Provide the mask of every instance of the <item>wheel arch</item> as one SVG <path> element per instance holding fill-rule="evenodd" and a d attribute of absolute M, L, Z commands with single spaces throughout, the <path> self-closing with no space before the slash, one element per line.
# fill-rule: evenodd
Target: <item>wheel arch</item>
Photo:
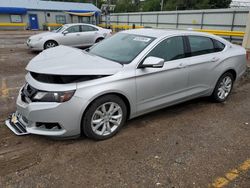
<path fill-rule="evenodd" d="M 91 100 L 90 100 L 86 106 L 86 107 L 82 113 L 81 121 L 80 122 L 80 126 L 82 126 L 84 116 L 92 103 L 96 100 L 107 95 L 115 95 L 121 98 L 125 104 L 127 108 L 126 111 L 127 109 L 127 115 L 126 119 L 127 121 L 130 117 L 131 113 L 131 104 L 127 96 L 119 92 L 107 92 L 109 93 L 104 93 L 99 95 L 95 97 Z M 81 132 L 82 135 L 85 134 Z"/>
<path fill-rule="evenodd" d="M 95 42 L 95 44 L 98 39 L 104 40 L 105 38 L 102 36 L 98 36 L 97 38 L 96 36 Z"/>
<path fill-rule="evenodd" d="M 234 82 L 237 78 L 237 72 L 233 69 L 229 68 L 231 69 L 229 69 L 225 71 L 221 74 L 219 76 L 216 82 L 210 95 L 215 102 L 224 102 L 228 96 L 226 96 L 224 99 L 218 98 L 216 90 L 218 89 L 218 85 L 220 80 L 225 74 L 229 73 L 234 77 L 232 78 L 233 80 L 231 81 Z M 229 95 L 231 91 L 229 91 L 229 94 L 228 95 Z M 232 86 L 233 88 L 233 83 L 232 84 Z M 232 91 L 232 87 L 231 89 Z"/>
<path fill-rule="evenodd" d="M 228 73 L 228 72 L 232 74 L 235 82 L 236 78 L 237 78 L 237 72 L 233 69 L 229 69 L 227 70 L 222 74 L 221 75 L 220 77 L 226 73 Z"/>
<path fill-rule="evenodd" d="M 227 68 L 229 69 L 225 69 L 227 70 L 225 71 L 221 73 L 221 72 L 217 74 L 216 78 L 212 83 L 211 89 L 209 93 L 210 96 L 212 93 L 213 93 L 216 86 L 216 85 L 221 77 L 223 75 L 228 72 L 232 74 L 234 79 L 233 81 L 235 81 L 237 78 L 237 74 L 236 70 L 232 68 Z"/>
<path fill-rule="evenodd" d="M 56 43 L 58 45 L 60 44 L 54 39 L 48 39 L 44 42 L 43 47 L 44 50 L 45 48 L 45 44 L 50 41 L 52 41 Z"/>
<path fill-rule="evenodd" d="M 237 72 L 232 68 L 230 68 L 228 69 L 222 73 L 220 74 L 219 75 L 217 79 L 216 79 L 214 84 L 213 82 L 213 92 L 215 88 L 217 83 L 221 77 L 223 75 L 228 72 L 232 74 L 234 79 L 233 81 L 235 81 L 237 77 Z"/>

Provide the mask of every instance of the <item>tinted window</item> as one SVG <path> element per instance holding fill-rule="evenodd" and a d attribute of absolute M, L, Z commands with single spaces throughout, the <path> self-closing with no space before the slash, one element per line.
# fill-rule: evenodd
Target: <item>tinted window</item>
<path fill-rule="evenodd" d="M 178 59 L 186 57 L 185 56 L 184 49 L 184 45 L 182 37 L 173 37 L 168 39 L 167 39 L 162 42 L 155 47 L 147 56 L 147 57 L 151 56 L 161 58 L 165 60 L 165 61 L 169 61 Z"/>
<path fill-rule="evenodd" d="M 215 51 L 218 52 L 223 51 L 225 47 L 226 46 L 222 43 L 216 40 L 213 40 L 214 42 Z"/>
<path fill-rule="evenodd" d="M 212 39 L 208 38 L 209 37 L 195 36 L 188 36 L 191 50 L 191 55 L 194 56 L 205 54 L 212 53 L 214 52 L 214 45 Z"/>
<path fill-rule="evenodd" d="M 71 33 L 80 32 L 80 28 L 79 25 L 75 25 L 77 26 L 72 26 L 67 29 L 68 32 Z"/>
<path fill-rule="evenodd" d="M 85 25 L 81 25 L 81 28 L 82 32 L 95 31 L 99 30 L 98 29 L 91 26 Z"/>

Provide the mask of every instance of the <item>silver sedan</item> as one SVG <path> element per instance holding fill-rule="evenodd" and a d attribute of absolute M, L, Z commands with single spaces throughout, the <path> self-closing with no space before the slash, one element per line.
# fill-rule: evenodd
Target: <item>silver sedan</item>
<path fill-rule="evenodd" d="M 20 91 L 17 101 L 17 111 L 6 121 L 6 125 L 17 135 L 34 134 L 58 137 L 69 137 L 83 134 L 91 138 L 99 140 L 110 138 L 118 132 L 127 120 L 156 110 L 199 97 L 209 96 L 217 102 L 224 102 L 229 96 L 232 90 L 234 82 L 242 76 L 246 69 L 246 53 L 245 49 L 216 36 L 203 33 L 188 31 L 143 29 L 123 31 L 99 43 L 86 51 L 65 46 L 61 46 L 43 51 L 30 62 L 27 67 L 26 83 Z"/>
<path fill-rule="evenodd" d="M 58 46 L 59 45 L 63 45 L 77 47 L 81 47 L 92 46 L 93 44 L 98 42 L 110 36 L 111 36 L 112 30 L 102 28 L 94 25 L 88 24 L 84 24 L 78 23 L 80 24 L 66 24 L 56 30 L 55 30 L 51 32 L 46 32 L 34 35 L 30 37 L 27 41 L 27 45 L 31 50 L 38 51 L 42 51 L 42 50 Z"/>

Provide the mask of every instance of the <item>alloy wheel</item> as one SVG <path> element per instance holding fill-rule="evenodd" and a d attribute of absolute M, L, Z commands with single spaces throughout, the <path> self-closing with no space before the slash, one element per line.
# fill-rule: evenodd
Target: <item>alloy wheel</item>
<path fill-rule="evenodd" d="M 233 81 L 232 81 L 231 77 L 227 76 L 223 78 L 219 86 L 217 94 L 220 99 L 223 100 L 228 96 L 231 91 L 232 87 L 232 85 Z"/>
<path fill-rule="evenodd" d="M 98 107 L 94 113 L 91 120 L 91 127 L 94 133 L 101 136 L 106 136 L 111 134 L 120 126 L 123 116 L 122 108 L 116 103 L 114 102 L 107 102 Z"/>
<path fill-rule="evenodd" d="M 47 42 L 46 45 L 46 49 L 56 47 L 57 46 L 55 42 Z"/>

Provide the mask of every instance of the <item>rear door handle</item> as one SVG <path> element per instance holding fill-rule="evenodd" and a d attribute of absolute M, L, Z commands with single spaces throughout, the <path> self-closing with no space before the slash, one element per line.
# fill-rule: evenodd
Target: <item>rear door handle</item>
<path fill-rule="evenodd" d="M 220 60 L 221 59 L 217 57 L 213 57 L 210 61 L 212 62 L 216 62 Z"/>
<path fill-rule="evenodd" d="M 76 36 L 80 36 L 80 34 L 76 34 Z"/>

